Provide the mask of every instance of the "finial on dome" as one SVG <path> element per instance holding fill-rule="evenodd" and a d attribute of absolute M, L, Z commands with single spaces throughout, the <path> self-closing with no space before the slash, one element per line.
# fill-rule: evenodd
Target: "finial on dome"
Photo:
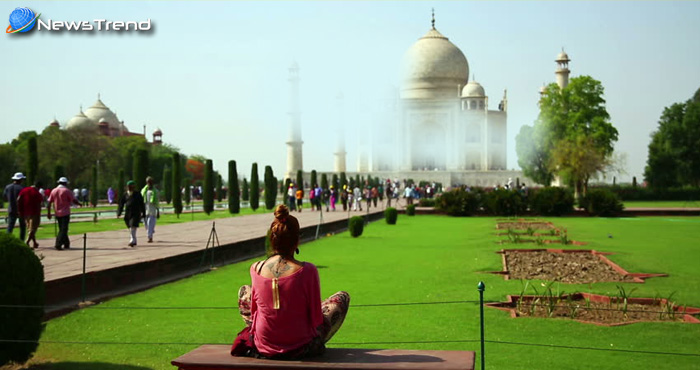
<path fill-rule="evenodd" d="M 99 91 L 97 95 L 99 101 L 101 98 Z"/>
<path fill-rule="evenodd" d="M 435 29 L 435 15 L 434 8 L 432 8 L 432 18 L 431 22 L 432 26 L 432 29 Z"/>
<path fill-rule="evenodd" d="M 80 112 L 82 113 L 83 112 L 82 108 L 82 104 L 80 104 Z"/>

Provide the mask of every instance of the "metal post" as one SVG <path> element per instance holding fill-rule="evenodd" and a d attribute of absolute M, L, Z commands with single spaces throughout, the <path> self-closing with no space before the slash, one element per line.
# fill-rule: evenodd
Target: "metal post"
<path fill-rule="evenodd" d="M 485 285 L 483 282 L 479 282 L 477 287 L 479 292 L 480 300 L 480 332 L 481 340 L 480 338 L 481 344 L 481 369 L 484 370 L 485 368 L 485 362 L 484 343 L 485 345 L 484 336 L 484 307 L 483 294 L 485 289 Z"/>
<path fill-rule="evenodd" d="M 81 292 L 82 302 L 86 302 L 86 233 L 84 233 L 83 236 L 83 264 L 82 269 L 81 288 Z"/>
<path fill-rule="evenodd" d="M 210 269 L 213 269 L 214 267 L 214 248 L 215 246 L 214 241 L 216 237 L 215 221 L 213 221 L 212 224 L 212 235 L 211 240 L 212 246 L 211 250 Z"/>
<path fill-rule="evenodd" d="M 315 241 L 316 240 L 318 239 L 321 225 L 323 222 L 323 212 L 322 207 L 323 209 L 322 205 L 319 209 L 320 214 L 319 223 L 317 226 L 315 237 Z"/>

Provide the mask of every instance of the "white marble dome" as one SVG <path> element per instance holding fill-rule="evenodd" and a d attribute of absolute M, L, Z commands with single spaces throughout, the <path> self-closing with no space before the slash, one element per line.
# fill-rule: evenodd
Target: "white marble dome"
<path fill-rule="evenodd" d="M 459 48 L 449 41 L 449 39 L 433 28 L 409 48 L 405 54 L 402 66 L 402 85 L 401 94 L 402 98 L 441 98 L 458 97 L 460 87 L 466 85 L 468 81 L 469 67 L 466 57 Z"/>
<path fill-rule="evenodd" d="M 482 85 L 475 81 L 470 81 L 462 90 L 462 97 L 485 97 L 485 91 Z"/>
<path fill-rule="evenodd" d="M 567 54 L 563 51 L 559 53 L 556 60 L 554 61 L 570 61 L 570 60 Z"/>
<path fill-rule="evenodd" d="M 114 112 L 113 112 L 98 98 L 98 100 L 90 107 L 85 111 L 85 115 L 95 123 L 100 122 L 103 118 L 108 124 L 110 129 L 115 130 L 120 130 L 121 123 Z"/>
<path fill-rule="evenodd" d="M 90 129 L 96 129 L 96 124 L 85 115 L 82 110 L 78 114 L 69 120 L 66 126 L 66 129 L 73 130 L 77 129 L 81 130 Z"/>

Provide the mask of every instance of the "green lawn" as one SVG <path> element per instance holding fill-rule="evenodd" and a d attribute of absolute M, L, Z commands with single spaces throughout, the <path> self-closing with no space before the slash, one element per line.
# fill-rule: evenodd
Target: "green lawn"
<path fill-rule="evenodd" d="M 700 200 L 693 201 L 623 201 L 625 208 L 652 208 L 656 207 L 663 208 L 700 208 Z"/>
<path fill-rule="evenodd" d="M 500 276 L 480 272 L 501 269 L 501 257 L 493 252 L 503 248 L 495 242 L 495 218 L 452 218 L 441 216 L 400 216 L 397 225 L 389 226 L 382 221 L 370 224 L 360 238 L 354 239 L 343 233 L 302 246 L 299 258 L 313 262 L 319 267 L 323 295 L 327 296 L 339 290 L 347 290 L 352 296 L 350 312 L 343 327 L 328 345 L 334 347 L 478 350 L 479 326 L 478 305 L 473 303 L 378 306 L 370 305 L 389 303 L 462 301 L 479 299 L 476 284 L 482 279 L 486 285 L 485 300 L 499 301 L 521 289 L 521 281 L 506 281 Z M 49 321 L 34 362 L 53 362 L 55 369 L 84 368 L 110 370 L 121 364 L 127 369 L 173 369 L 168 361 L 204 343 L 230 343 L 243 324 L 235 309 L 113 309 L 119 307 L 235 307 L 237 287 L 249 282 L 248 270 L 251 260 L 114 300 Z M 615 327 L 605 327 L 562 320 L 527 318 L 511 319 L 506 312 L 485 308 L 486 339 L 493 341 L 639 351 L 691 353 L 697 356 L 682 356 L 539 347 L 499 343 L 486 343 L 487 369 L 636 369 L 700 369 L 700 325 L 677 323 L 646 323 Z M 609 257 L 630 272 L 669 273 L 669 277 L 648 279 L 645 284 L 624 284 L 638 289 L 633 296 L 668 295 L 675 290 L 678 303 L 700 306 L 700 275 L 697 268 L 700 257 L 700 218 L 641 217 L 630 219 L 576 218 L 550 219 L 558 226 L 567 228 L 571 239 L 589 242 L 589 248 L 617 253 Z M 617 292 L 614 282 L 591 285 L 561 285 L 562 290 L 607 293 Z M 65 344 L 50 341 L 137 343 L 133 344 Z"/>
<path fill-rule="evenodd" d="M 208 215 L 203 212 L 186 213 L 182 213 L 179 218 L 174 214 L 162 214 L 157 223 L 159 225 L 173 224 L 194 221 L 233 217 L 261 213 L 272 212 L 267 210 L 263 206 L 255 211 L 249 208 L 241 208 L 240 213 L 235 215 L 230 214 L 228 210 L 217 210 Z M 125 228 L 124 220 L 115 218 L 98 219 L 97 223 L 89 222 L 74 222 L 70 224 L 69 231 L 69 235 L 80 235 L 84 233 L 91 233 L 114 230 L 121 230 Z M 43 222 L 37 232 L 37 239 L 48 238 L 55 238 L 54 219 L 49 223 Z M 14 232 L 18 236 L 18 228 L 16 225 Z"/>

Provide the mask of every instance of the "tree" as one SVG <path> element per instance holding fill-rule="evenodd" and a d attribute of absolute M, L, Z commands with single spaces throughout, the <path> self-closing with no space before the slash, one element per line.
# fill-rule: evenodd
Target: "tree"
<path fill-rule="evenodd" d="M 271 166 L 267 165 L 265 168 L 264 174 L 265 196 L 265 205 L 266 209 L 270 210 L 274 208 L 276 202 L 277 188 L 277 182 L 275 179 Z"/>
<path fill-rule="evenodd" d="M 37 139 L 36 134 L 28 139 L 27 175 L 27 184 L 33 184 L 37 180 L 38 166 L 37 140 Z"/>
<path fill-rule="evenodd" d="M 249 186 L 248 182 L 246 178 L 243 179 L 242 199 L 242 200 L 247 201 L 249 201 L 250 198 L 249 193 Z"/>
<path fill-rule="evenodd" d="M 296 176 L 296 186 L 303 191 L 304 189 L 303 177 L 303 173 L 302 170 L 298 170 Z"/>
<path fill-rule="evenodd" d="M 329 188 L 328 177 L 327 179 L 327 174 L 323 173 L 321 176 L 321 188 L 323 189 L 327 189 Z"/>
<path fill-rule="evenodd" d="M 331 186 L 332 184 L 336 190 L 339 189 L 339 180 L 338 175 L 334 173 L 332 176 Z"/>
<path fill-rule="evenodd" d="M 345 172 L 341 172 L 340 177 L 340 186 L 341 188 L 346 185 L 350 185 L 348 183 L 347 177 Z"/>
<path fill-rule="evenodd" d="M 546 147 L 546 143 L 543 141 L 541 129 L 542 125 L 535 124 L 535 127 L 526 125 L 522 126 L 516 138 L 516 152 L 518 156 L 518 163 L 523 171 L 523 174 L 530 178 L 537 183 L 549 186 L 554 178 L 554 172 L 550 167 L 551 159 L 550 148 Z"/>
<path fill-rule="evenodd" d="M 173 178 L 171 169 L 167 166 L 163 167 L 162 183 L 164 196 L 164 199 L 168 205 L 171 203 L 173 196 Z M 172 161 L 172 154 L 171 156 L 171 163 Z"/>
<path fill-rule="evenodd" d="M 202 196 L 203 202 L 203 209 L 208 215 L 213 212 L 214 204 L 214 189 L 215 185 L 214 183 L 213 164 L 212 160 L 208 159 L 207 158 L 204 173 L 204 179 Z"/>
<path fill-rule="evenodd" d="M 224 196 L 223 181 L 221 174 L 217 173 L 217 192 L 216 199 L 217 197 L 217 202 L 222 202 Z"/>
<path fill-rule="evenodd" d="M 97 166 L 95 165 L 92 169 L 92 180 L 90 183 L 90 187 L 89 198 L 90 204 L 94 207 L 96 207 L 98 202 L 98 181 Z"/>
<path fill-rule="evenodd" d="M 645 173 L 645 178 L 650 186 L 660 188 L 685 185 L 700 186 L 700 89 L 698 89 L 693 98 L 683 103 L 677 103 L 665 108 L 660 118 L 658 130 L 652 133 Z"/>
<path fill-rule="evenodd" d="M 132 176 L 132 180 L 136 182 L 136 189 L 140 191 L 146 184 L 145 180 L 148 175 L 149 164 L 148 151 L 145 149 L 138 149 L 134 154 L 134 162 Z"/>
<path fill-rule="evenodd" d="M 239 197 L 240 195 L 237 170 L 235 160 L 230 160 L 228 163 L 228 195 L 227 193 L 229 213 L 236 214 L 240 213 L 240 201 Z"/>
<path fill-rule="evenodd" d="M 317 178 L 317 174 L 316 170 L 312 170 L 311 172 L 310 185 L 312 188 L 318 185 Z"/>
<path fill-rule="evenodd" d="M 618 132 L 609 120 L 609 115 L 605 106 L 604 89 L 601 83 L 589 76 L 573 77 L 568 86 L 561 90 L 556 84 L 550 84 L 546 89 L 540 101 L 540 114 L 532 130 L 528 129 L 521 129 L 516 147 L 519 152 L 519 162 L 525 173 L 530 174 L 540 180 L 546 180 L 549 175 L 555 173 L 574 186 L 576 195 L 585 194 L 589 179 L 604 171 L 611 161 Z"/>
<path fill-rule="evenodd" d="M 249 192 L 250 202 L 250 208 L 255 212 L 259 207 L 259 202 L 260 190 L 258 172 L 258 164 L 253 162 L 251 172 L 251 179 Z"/>
<path fill-rule="evenodd" d="M 172 154 L 172 179 L 171 184 L 173 192 L 172 195 L 172 199 L 174 211 L 177 217 L 182 213 L 183 206 L 182 201 L 182 194 L 181 190 L 182 182 L 182 166 L 180 156 L 178 152 Z"/>
<path fill-rule="evenodd" d="M 64 167 L 60 164 L 56 164 L 54 168 L 53 178 L 51 182 L 50 183 L 49 182 L 50 186 L 54 186 L 60 177 L 64 177 L 66 172 L 65 171 Z"/>
<path fill-rule="evenodd" d="M 117 198 L 116 200 L 120 199 L 126 187 L 125 182 L 126 184 L 125 174 L 124 170 L 120 168 L 118 178 L 117 188 L 116 192 Z"/>

